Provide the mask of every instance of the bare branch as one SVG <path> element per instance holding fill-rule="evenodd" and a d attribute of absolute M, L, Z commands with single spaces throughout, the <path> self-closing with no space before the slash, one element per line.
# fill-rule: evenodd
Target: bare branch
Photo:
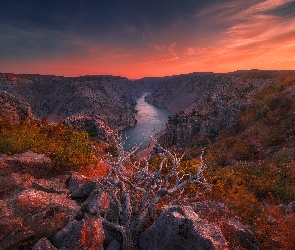
<path fill-rule="evenodd" d="M 134 147 L 130 152 L 124 152 L 123 143 L 118 143 L 117 148 L 118 156 L 114 157 L 110 155 L 106 158 L 101 156 L 104 161 L 111 166 L 107 176 L 97 180 L 98 187 L 109 195 L 115 209 L 111 212 L 117 211 L 117 219 L 115 220 L 110 216 L 102 216 L 105 211 L 101 211 L 100 218 L 102 218 L 104 224 L 113 228 L 121 233 L 126 245 L 132 237 L 138 235 L 140 230 L 151 219 L 155 206 L 163 197 L 168 196 L 174 197 L 177 193 L 177 199 L 171 202 L 175 203 L 194 201 L 198 199 L 199 195 L 210 190 L 210 186 L 207 182 L 204 176 L 204 172 L 207 166 L 203 157 L 205 152 L 203 150 L 200 159 L 200 165 L 197 171 L 189 173 L 185 169 L 181 169 L 181 164 L 184 154 L 179 157 L 175 154 L 165 149 L 157 143 L 156 144 L 161 151 L 161 161 L 156 169 L 150 169 L 147 161 L 143 162 L 135 161 L 130 157 L 138 150 L 139 146 Z M 191 184 L 197 185 L 195 197 L 188 197 L 184 196 L 186 187 Z"/>

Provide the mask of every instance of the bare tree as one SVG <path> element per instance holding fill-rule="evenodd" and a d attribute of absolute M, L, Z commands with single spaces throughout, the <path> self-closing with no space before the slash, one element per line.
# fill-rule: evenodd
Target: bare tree
<path fill-rule="evenodd" d="M 149 221 L 152 217 L 155 206 L 163 197 L 172 197 L 172 202 L 183 202 L 196 200 L 201 193 L 210 189 L 210 185 L 207 182 L 203 174 L 206 167 L 203 157 L 204 152 L 200 155 L 201 163 L 198 169 L 192 173 L 184 173 L 180 168 L 181 161 L 184 155 L 179 157 L 157 144 L 162 153 L 160 153 L 161 161 L 156 169 L 149 167 L 148 161 L 141 162 L 132 160 L 132 157 L 139 147 L 135 147 L 129 152 L 124 151 L 123 143 L 119 143 L 117 146 L 118 157 L 114 157 L 110 154 L 102 159 L 111 166 L 107 177 L 100 177 L 96 179 L 98 185 L 101 191 L 108 194 L 110 201 L 110 211 L 99 210 L 98 215 L 104 224 L 116 230 L 121 233 L 123 240 L 123 249 L 136 249 L 137 238 L 143 228 Z M 189 198 L 184 196 L 184 189 L 191 184 L 195 184 L 198 188 L 195 197 Z M 178 200 L 173 199 L 177 193 Z"/>

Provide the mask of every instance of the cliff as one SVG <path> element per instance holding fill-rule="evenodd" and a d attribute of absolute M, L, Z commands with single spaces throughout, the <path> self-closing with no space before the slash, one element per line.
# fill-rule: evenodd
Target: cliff
<path fill-rule="evenodd" d="M 18 124 L 23 121 L 25 122 L 29 122 L 33 120 L 33 116 L 32 114 L 30 105 L 19 98 L 5 91 L 0 91 L 0 120 L 7 120 L 14 124 Z"/>
<path fill-rule="evenodd" d="M 146 100 L 152 104 L 165 107 L 176 113 L 168 119 L 165 136 L 160 140 L 168 146 L 175 145 L 182 146 L 186 143 L 202 137 L 213 139 L 218 137 L 220 131 L 227 129 L 231 130 L 236 127 L 241 111 L 246 109 L 252 105 L 254 95 L 265 86 L 272 86 L 279 82 L 283 77 L 294 76 L 294 71 L 255 71 L 254 73 L 251 71 L 241 71 L 229 74 L 196 73 L 185 75 L 176 76 L 163 82 L 157 91 L 147 96 Z"/>
<path fill-rule="evenodd" d="M 45 76 L 43 75 L 26 75 L 6 74 L 2 73 L 0 76 L 0 90 L 4 90 L 22 99 L 30 104 L 33 115 L 39 118 L 48 117 L 49 122 L 58 122 L 70 116 L 79 115 L 93 116 L 97 115 L 105 119 L 112 129 L 117 130 L 130 126 L 136 123 L 135 117 L 136 113 L 133 106 L 136 102 L 136 97 L 140 95 L 141 91 L 136 83 L 131 81 L 126 78 L 110 76 L 94 76 L 72 77 Z"/>

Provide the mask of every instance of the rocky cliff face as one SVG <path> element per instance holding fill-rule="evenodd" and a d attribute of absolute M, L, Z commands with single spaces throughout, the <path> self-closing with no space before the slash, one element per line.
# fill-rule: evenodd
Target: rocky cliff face
<path fill-rule="evenodd" d="M 181 146 L 190 141 L 196 137 L 208 137 L 215 138 L 221 129 L 232 129 L 236 124 L 241 110 L 251 106 L 254 94 L 264 86 L 277 83 L 282 75 L 294 74 L 294 72 L 277 72 L 259 71 L 254 74 L 250 71 L 228 74 L 198 73 L 176 76 L 163 82 L 157 91 L 147 96 L 146 99 L 149 103 L 160 106 L 164 106 L 173 112 L 177 113 L 170 117 L 167 126 L 165 135 L 160 139 L 168 145 L 176 145 Z"/>
<path fill-rule="evenodd" d="M 143 92 L 153 92 L 157 90 L 163 82 L 169 79 L 174 78 L 170 76 L 171 77 L 146 77 L 141 79 L 135 80 L 134 79 L 134 83 L 136 83 Z"/>
<path fill-rule="evenodd" d="M 26 102 L 15 96 L 11 94 L 6 91 L 1 91 L 0 89 L 0 120 L 7 120 L 14 124 L 17 124 L 23 121 L 24 122 L 31 122 L 33 119 L 33 117 L 30 105 Z"/>
<path fill-rule="evenodd" d="M 136 120 L 135 118 L 136 112 L 133 107 L 136 102 L 136 97 L 140 95 L 140 90 L 137 84 L 131 81 L 126 78 L 110 76 L 95 76 L 73 77 L 62 77 L 52 76 L 30 75 L 0 74 L 0 90 L 4 90 L 23 99 L 31 105 L 33 114 L 39 118 L 48 117 L 50 122 L 58 122 L 61 120 L 73 115 L 98 115 L 106 119 L 107 123 L 111 126 L 112 129 L 119 130 L 125 127 L 135 124 Z"/>
<path fill-rule="evenodd" d="M 112 131 L 108 125 L 105 121 L 105 120 L 98 116 L 84 116 L 81 115 L 77 116 L 73 116 L 69 117 L 64 120 L 65 125 L 66 125 L 73 128 L 78 131 L 85 131 L 93 138 L 99 142 L 101 141 L 109 143 L 113 143 L 117 141 L 114 131 Z"/>

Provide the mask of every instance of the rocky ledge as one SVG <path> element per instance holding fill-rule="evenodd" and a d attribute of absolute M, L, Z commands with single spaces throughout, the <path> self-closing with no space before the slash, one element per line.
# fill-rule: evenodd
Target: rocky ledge
<path fill-rule="evenodd" d="M 30 105 L 26 102 L 15 96 L 5 91 L 0 91 L 0 120 L 7 120 L 14 124 L 18 124 L 23 121 L 26 122 L 31 122 L 33 119 L 33 117 Z"/>
<path fill-rule="evenodd" d="M 98 116 L 85 116 L 79 115 L 77 116 L 71 116 L 64 120 L 65 125 L 72 127 L 76 130 L 79 131 L 86 131 L 89 135 L 91 137 L 95 139 L 99 142 L 114 143 L 117 141 L 116 133 L 111 129 L 103 118 Z"/>

